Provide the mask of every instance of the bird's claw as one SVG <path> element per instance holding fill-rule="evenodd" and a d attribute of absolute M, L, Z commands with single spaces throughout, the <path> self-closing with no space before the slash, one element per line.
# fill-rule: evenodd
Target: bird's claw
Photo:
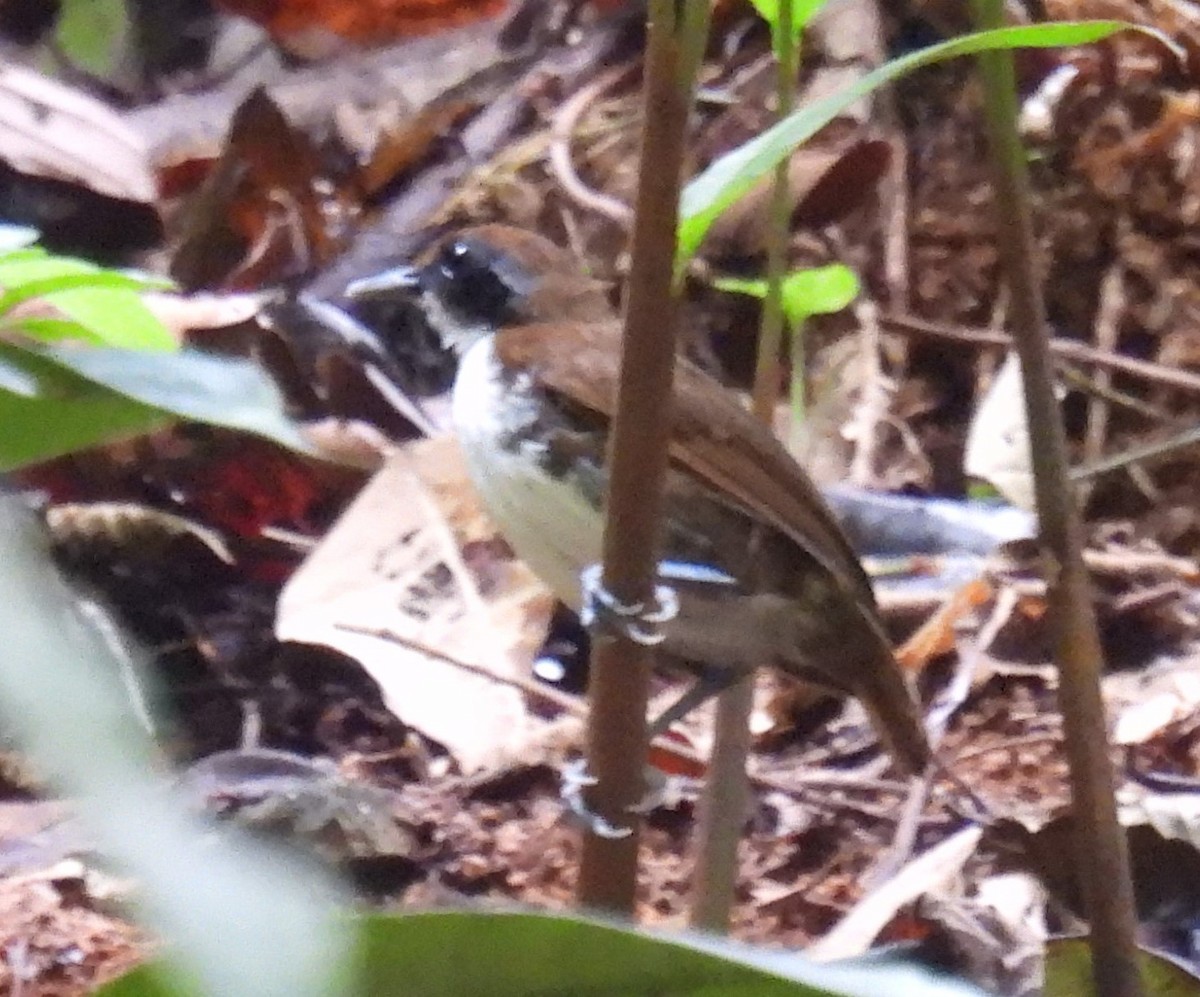
<path fill-rule="evenodd" d="M 562 777 L 561 795 L 571 813 L 581 820 L 589 831 L 599 837 L 610 840 L 619 840 L 627 837 L 633 833 L 633 828 L 626 826 L 618 826 L 590 809 L 584 797 L 584 790 L 597 784 L 598 780 L 588 772 L 585 761 L 581 759 L 564 766 Z"/>
<path fill-rule="evenodd" d="M 597 784 L 598 780 L 587 771 L 586 761 L 580 759 L 566 765 L 563 770 L 561 794 L 569 810 L 584 823 L 587 830 L 599 837 L 611 840 L 619 840 L 627 837 L 633 833 L 633 827 L 615 824 L 590 809 L 584 797 L 585 790 Z M 627 808 L 627 812 L 636 816 L 644 816 L 660 804 L 664 798 L 667 781 L 658 770 L 646 767 L 646 781 L 650 788 L 640 801 Z"/>
<path fill-rule="evenodd" d="M 633 642 L 643 646 L 656 646 L 665 640 L 664 626 L 679 614 L 679 599 L 675 589 L 666 585 L 655 585 L 653 605 L 642 602 L 622 603 L 603 584 L 603 566 L 598 563 L 587 566 L 580 574 L 582 602 L 579 621 L 587 629 L 605 629 L 618 632 Z"/>

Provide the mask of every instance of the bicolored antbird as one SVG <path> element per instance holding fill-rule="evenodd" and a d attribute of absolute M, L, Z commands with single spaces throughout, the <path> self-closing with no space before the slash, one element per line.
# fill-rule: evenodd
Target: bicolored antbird
<path fill-rule="evenodd" d="M 777 440 L 723 386 L 683 359 L 676 370 L 671 419 L 670 465 L 664 514 L 662 580 L 678 592 L 679 612 L 663 626 L 663 650 L 698 676 L 697 687 L 665 715 L 672 720 L 761 664 L 861 700 L 899 767 L 910 773 L 922 772 L 932 757 L 916 706 L 880 623 L 870 582 L 819 491 Z M 485 225 L 460 232 L 439 243 L 422 263 L 357 282 L 348 289 L 353 298 L 400 292 L 413 295 L 446 345 L 462 356 L 453 392 L 453 418 L 475 487 L 514 549 L 567 605 L 581 608 L 581 572 L 600 558 L 607 439 L 616 396 L 621 329 L 601 284 L 582 275 L 573 256 L 536 234 L 502 225 Z"/>

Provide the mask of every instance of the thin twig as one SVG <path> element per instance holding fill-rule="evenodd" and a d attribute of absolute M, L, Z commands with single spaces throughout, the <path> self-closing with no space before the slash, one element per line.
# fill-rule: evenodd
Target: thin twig
<path fill-rule="evenodd" d="M 567 195 L 584 209 L 600 214 L 626 230 L 631 227 L 634 212 L 626 203 L 617 198 L 592 188 L 581 179 L 573 162 L 570 145 L 580 120 L 589 107 L 606 92 L 626 79 L 637 66 L 633 62 L 625 65 L 611 68 L 583 87 L 560 107 L 554 117 L 548 154 L 551 171 Z"/>
<path fill-rule="evenodd" d="M 868 488 L 872 482 L 876 462 L 879 423 L 884 419 L 888 406 L 888 388 L 882 368 L 880 346 L 880 328 L 877 309 L 873 301 L 861 300 L 854 309 L 860 326 L 862 377 L 861 394 L 855 410 L 853 429 L 855 451 L 850 471 L 850 482 Z"/>
<path fill-rule="evenodd" d="M 1049 349 L 1058 358 L 1109 368 L 1146 380 L 1200 395 L 1200 376 L 1191 372 L 1098 349 L 1082 342 L 1060 338 L 1050 338 Z M 889 313 L 880 315 L 880 323 L 896 332 L 931 336 L 983 347 L 999 347 L 1012 348 L 1014 344 L 1013 336 L 997 331 L 948 325 L 909 315 Z"/>
<path fill-rule="evenodd" d="M 752 741 L 749 723 L 754 697 L 753 673 L 734 683 L 718 697 L 714 725 L 715 732 L 711 766 L 701 806 L 697 838 L 695 883 L 689 921 L 693 927 L 711 932 L 728 931 L 738 869 L 737 850 L 749 802 L 747 763 Z M 753 388 L 753 411 L 759 420 L 770 427 L 778 390 L 779 353 L 784 322 L 782 290 L 790 232 L 791 203 L 788 180 L 788 162 L 786 158 L 775 167 L 767 241 L 768 286 L 760 323 L 756 376 Z M 794 104 L 797 73 L 797 50 L 792 29 L 793 12 L 791 3 L 778 6 L 776 25 L 776 79 L 777 115 L 786 116 Z M 704 48 L 702 43 L 691 53 L 697 68 Z M 762 540 L 757 526 L 750 542 L 757 546 Z M 793 370 L 793 380 L 805 378 L 803 367 Z"/>
<path fill-rule="evenodd" d="M 1118 344 L 1119 322 L 1125 306 L 1124 265 L 1118 260 L 1109 267 L 1100 284 L 1099 299 L 1095 323 L 1096 347 L 1112 354 Z M 1108 432 L 1110 405 L 1102 393 L 1112 385 L 1112 369 L 1100 369 L 1095 375 L 1099 392 L 1089 397 L 1083 443 L 1083 458 L 1085 463 L 1096 461 L 1103 455 Z"/>

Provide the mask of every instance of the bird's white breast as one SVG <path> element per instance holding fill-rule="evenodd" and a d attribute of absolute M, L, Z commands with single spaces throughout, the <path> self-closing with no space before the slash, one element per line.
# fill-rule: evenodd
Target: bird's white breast
<path fill-rule="evenodd" d="M 519 557 L 570 607 L 579 609 L 579 572 L 600 558 L 602 523 L 600 513 L 572 483 L 570 477 L 557 478 L 545 472 L 538 461 L 540 444 L 535 440 L 512 441 L 522 429 L 536 422 L 538 403 L 530 384 L 504 377 L 494 353 L 492 337 L 486 337 L 469 347 L 461 361 L 453 393 L 452 415 L 465 455 L 469 473 L 485 506 Z"/>

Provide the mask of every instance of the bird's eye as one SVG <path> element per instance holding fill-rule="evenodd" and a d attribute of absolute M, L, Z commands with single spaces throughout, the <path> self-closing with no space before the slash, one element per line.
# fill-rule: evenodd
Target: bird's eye
<path fill-rule="evenodd" d="M 441 294 L 447 302 L 464 314 L 482 319 L 499 320 L 505 317 L 515 293 L 498 270 L 497 261 L 482 249 L 464 241 L 453 241 L 443 250 L 436 266 L 442 279 Z"/>
<path fill-rule="evenodd" d="M 452 280 L 469 275 L 469 272 L 477 266 L 472 260 L 472 250 L 466 243 L 455 241 L 449 245 L 443 253 L 440 263 L 440 269 L 445 277 Z"/>

